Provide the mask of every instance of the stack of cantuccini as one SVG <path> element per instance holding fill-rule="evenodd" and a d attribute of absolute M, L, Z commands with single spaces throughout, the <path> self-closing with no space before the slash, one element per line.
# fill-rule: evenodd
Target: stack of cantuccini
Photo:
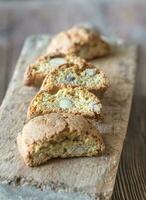
<path fill-rule="evenodd" d="M 103 56 L 109 55 L 111 51 L 110 45 L 105 41 L 101 37 L 99 34 L 89 29 L 82 27 L 74 27 L 66 31 L 60 33 L 53 37 L 47 49 L 46 55 L 39 58 L 32 64 L 28 66 L 24 75 L 24 82 L 26 86 L 40 87 L 39 91 L 32 100 L 28 108 L 27 117 L 28 121 L 23 128 L 22 132 L 18 133 L 17 142 L 19 151 L 24 160 L 25 164 L 32 166 L 37 166 L 46 162 L 50 159 L 59 157 L 62 158 L 88 156 L 97 156 L 104 152 L 105 146 L 102 138 L 98 130 L 91 122 L 93 118 L 99 120 L 102 114 L 102 105 L 100 101 L 104 93 L 109 88 L 109 81 L 105 73 L 92 64 L 86 61 Z"/>

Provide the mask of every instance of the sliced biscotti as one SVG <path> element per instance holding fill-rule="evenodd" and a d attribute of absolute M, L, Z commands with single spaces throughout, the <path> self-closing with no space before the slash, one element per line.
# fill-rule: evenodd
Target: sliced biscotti
<path fill-rule="evenodd" d="M 55 36 L 53 38 L 48 47 L 47 52 L 50 53 L 55 53 L 74 54 L 81 57 L 89 60 L 94 58 L 104 56 L 110 54 L 111 50 L 110 46 L 107 42 L 103 40 L 99 34 L 88 28 L 83 27 L 79 26 L 75 26 L 68 30 L 63 32 L 61 32 Z"/>
<path fill-rule="evenodd" d="M 26 69 L 24 76 L 24 84 L 28 86 L 40 86 L 42 83 L 44 79 L 47 75 L 49 73 L 55 69 L 56 69 L 60 66 L 64 64 L 70 63 L 75 64 L 76 64 L 81 67 L 84 65 L 85 65 L 86 61 L 85 60 L 75 56 L 67 54 L 67 55 L 62 54 L 58 53 L 60 54 L 48 54 L 41 57 L 37 59 L 34 63 L 29 65 Z"/>
<path fill-rule="evenodd" d="M 24 76 L 24 84 L 28 86 L 40 86 L 42 83 L 45 77 L 48 73 L 56 68 L 61 65 L 68 62 L 66 56 L 65 56 L 62 54 L 47 54 L 49 55 L 45 55 L 39 58 L 33 63 L 29 65 L 26 69 Z"/>
<path fill-rule="evenodd" d="M 86 156 L 96 156 L 103 152 L 105 148 L 105 146 L 101 136 L 100 136 L 99 132 L 88 120 L 83 117 L 79 115 L 67 114 L 51 113 L 43 116 L 39 116 L 29 121 L 24 127 L 22 131 L 17 138 L 17 143 L 19 151 L 24 160 L 25 164 L 29 166 L 37 166 L 46 162 L 50 159 L 59 157 L 64 158 Z"/>
<path fill-rule="evenodd" d="M 100 70 L 98 69 L 93 65 L 85 62 L 82 66 L 82 68 L 80 65 L 71 63 L 66 64 L 62 65 L 57 69 L 48 74 L 44 80 L 41 89 L 46 90 L 55 85 L 59 87 L 61 87 L 65 85 L 69 85 L 74 87 L 79 86 L 85 87 L 85 88 L 94 93 L 98 96 L 102 96 L 109 86 L 109 81 L 105 74 Z"/>
<path fill-rule="evenodd" d="M 35 117 L 39 115 L 42 115 L 47 114 L 53 112 L 57 112 L 61 113 L 63 112 L 76 114 L 80 114 L 87 117 L 99 117 L 101 114 L 101 110 L 102 106 L 99 99 L 94 94 L 90 92 L 86 89 L 81 87 L 75 87 L 75 88 L 68 86 L 61 87 L 59 88 L 55 86 L 52 87 L 47 90 L 43 90 L 38 92 L 31 102 L 28 109 L 27 118 L 30 119 Z"/>

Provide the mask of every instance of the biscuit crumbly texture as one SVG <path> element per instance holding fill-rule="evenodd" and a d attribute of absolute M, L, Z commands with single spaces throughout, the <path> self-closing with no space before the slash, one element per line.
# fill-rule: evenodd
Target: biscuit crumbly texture
<path fill-rule="evenodd" d="M 24 76 L 24 84 L 28 86 L 40 86 L 42 83 L 44 79 L 47 75 L 47 74 L 55 69 L 56 69 L 60 66 L 64 64 L 71 63 L 77 64 L 81 67 L 84 65 L 86 61 L 78 57 L 74 56 L 67 54 L 69 55 L 65 55 L 63 54 L 58 53 L 56 54 L 48 54 L 43 56 L 39 58 L 33 63 L 29 65 L 26 69 Z"/>
<path fill-rule="evenodd" d="M 48 89 L 54 85 L 61 87 L 65 85 L 69 85 L 74 87 L 79 86 L 85 87 L 85 88 L 94 93 L 98 96 L 102 96 L 109 86 L 109 81 L 105 74 L 100 70 L 95 67 L 94 66 L 94 65 L 86 63 L 80 67 L 80 65 L 76 64 L 69 63 L 61 66 L 57 69 L 48 74 L 43 82 L 41 89 L 43 90 L 47 90 Z"/>
<path fill-rule="evenodd" d="M 110 45 L 105 41 L 103 40 L 99 34 L 90 29 L 83 27 L 79 26 L 75 26 L 68 30 L 63 32 L 61 32 L 55 36 L 53 38 L 48 47 L 47 52 L 50 53 L 56 53 L 73 54 L 82 58 L 89 60 L 99 57 L 109 55 L 111 51 Z"/>
<path fill-rule="evenodd" d="M 17 138 L 17 143 L 19 151 L 24 160 L 25 164 L 29 166 L 37 166 L 46 162 L 50 159 L 59 157 L 64 158 L 74 157 L 89 156 L 96 156 L 103 152 L 105 148 L 104 143 L 100 135 L 98 130 L 88 120 L 83 117 L 79 115 L 67 114 L 52 113 L 34 118 L 27 123 L 24 127 L 22 131 Z"/>
<path fill-rule="evenodd" d="M 78 114 L 89 117 L 100 117 L 101 113 L 102 106 L 99 99 L 92 93 L 87 90 L 87 89 L 80 87 L 76 87 L 74 88 L 69 86 L 65 86 L 60 88 L 53 86 L 54 87 L 47 89 L 49 90 L 43 90 L 38 92 L 31 102 L 28 109 L 27 118 L 30 119 L 35 117 L 39 115 L 42 115 L 47 114 L 53 112 L 57 112 L 61 113 L 64 112 Z"/>

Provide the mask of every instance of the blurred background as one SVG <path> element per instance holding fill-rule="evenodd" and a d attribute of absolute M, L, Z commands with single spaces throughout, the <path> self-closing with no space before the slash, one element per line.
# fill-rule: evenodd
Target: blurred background
<path fill-rule="evenodd" d="M 146 152 L 146 124 L 146 62 L 146 0 L 91 0 L 53 0 L 43 1 L 27 0 L 11 1 L 5 0 L 7 1 L 0 1 L 0 103 L 1 103 L 7 88 L 22 47 L 25 40 L 30 34 L 53 34 L 79 23 L 91 23 L 98 26 L 106 36 L 120 37 L 129 42 L 135 43 L 139 45 L 139 57 L 138 66 L 132 111 L 127 137 L 125 143 L 119 168 L 114 192 L 113 199 L 126 199 L 139 200 L 146 199 Z"/>

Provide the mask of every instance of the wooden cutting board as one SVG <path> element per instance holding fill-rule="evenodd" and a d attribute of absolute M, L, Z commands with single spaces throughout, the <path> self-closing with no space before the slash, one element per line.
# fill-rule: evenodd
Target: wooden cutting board
<path fill-rule="evenodd" d="M 123 142 L 126 134 L 132 99 L 136 69 L 137 51 L 136 46 L 132 45 L 123 45 L 118 41 L 114 46 L 112 55 L 105 58 L 101 58 L 93 61 L 94 64 L 105 71 L 109 77 L 111 84 L 110 88 L 102 101 L 104 110 L 104 119 L 102 123 L 100 121 L 97 125 L 103 136 L 106 146 L 106 153 L 100 157 L 65 159 L 55 159 L 50 161 L 45 165 L 36 168 L 32 168 L 25 166 L 21 158 L 17 149 L 16 142 L 17 133 L 22 130 L 22 128 L 26 121 L 26 115 L 28 104 L 37 91 L 36 89 L 27 87 L 23 85 L 23 75 L 27 64 L 31 63 L 38 56 L 45 52 L 47 45 L 49 42 L 49 36 L 42 35 L 40 36 L 33 36 L 28 39 L 25 44 L 17 65 L 6 95 L 0 109 L 0 184 L 0 199 L 24 199 L 67 200 L 76 200 L 110 199 L 114 186 L 118 165 L 123 145 Z"/>

